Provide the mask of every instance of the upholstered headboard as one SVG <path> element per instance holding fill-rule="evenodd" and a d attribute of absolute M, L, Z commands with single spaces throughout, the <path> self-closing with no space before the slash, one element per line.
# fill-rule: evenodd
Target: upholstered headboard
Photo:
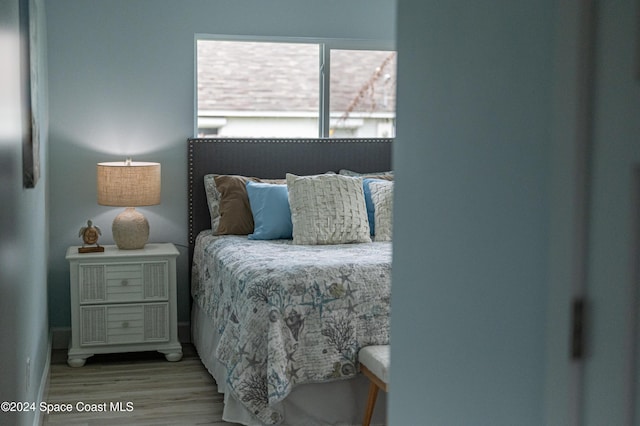
<path fill-rule="evenodd" d="M 330 171 L 338 172 L 341 168 L 361 172 L 375 172 L 392 170 L 391 153 L 392 139 L 383 138 L 365 139 L 221 139 L 188 139 L 188 172 L 189 260 L 191 262 L 195 240 L 199 232 L 210 228 L 210 220 L 204 185 L 204 176 L 211 173 L 218 174 L 232 174 L 265 178 L 284 178 L 286 173 L 305 175 L 324 173 Z"/>

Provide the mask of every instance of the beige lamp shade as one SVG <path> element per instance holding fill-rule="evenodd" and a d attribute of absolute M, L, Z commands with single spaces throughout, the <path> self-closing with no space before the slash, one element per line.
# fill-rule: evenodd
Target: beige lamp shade
<path fill-rule="evenodd" d="M 97 163 L 97 183 L 98 205 L 125 207 L 127 208 L 115 218 L 112 225 L 112 231 L 114 240 L 119 249 L 127 250 L 142 249 L 148 240 L 149 234 L 149 223 L 142 213 L 138 212 L 134 207 L 156 205 L 160 203 L 161 183 L 161 168 L 159 163 L 145 162 L 132 162 L 128 160 L 124 162 L 117 162 Z"/>
<path fill-rule="evenodd" d="M 130 207 L 156 205 L 160 203 L 161 185 L 161 164 L 151 162 L 137 162 L 125 161 L 123 162 L 106 162 L 97 164 L 97 192 L 98 204 L 107 206 Z"/>

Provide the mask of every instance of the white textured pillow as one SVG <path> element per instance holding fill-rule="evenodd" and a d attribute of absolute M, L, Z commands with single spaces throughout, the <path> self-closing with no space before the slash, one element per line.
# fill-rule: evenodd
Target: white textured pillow
<path fill-rule="evenodd" d="M 321 244 L 336 244 L 366 242 L 371 242 L 369 227 L 362 183 L 362 178 L 337 175 L 328 175 L 298 176 L 287 173 L 287 182 L 293 229 L 293 243 L 310 245 Z"/>
<path fill-rule="evenodd" d="M 393 200 L 393 181 L 370 181 L 369 186 L 374 207 L 375 241 L 392 241 L 392 222 Z"/>
<path fill-rule="evenodd" d="M 207 202 L 210 214 L 211 222 L 211 228 L 215 234 L 217 231 L 220 220 L 220 193 L 217 189 L 214 179 L 216 175 L 212 174 L 208 174 L 204 176 L 204 183 Z"/>

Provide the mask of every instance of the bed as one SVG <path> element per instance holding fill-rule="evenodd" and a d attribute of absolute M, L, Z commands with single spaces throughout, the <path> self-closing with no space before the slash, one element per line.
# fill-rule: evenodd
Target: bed
<path fill-rule="evenodd" d="M 304 210 L 314 202 L 305 198 L 318 184 L 347 185 L 350 198 L 353 186 L 371 182 L 371 195 L 376 203 L 393 182 L 383 171 L 391 170 L 391 139 L 188 139 L 189 199 L 189 253 L 191 265 L 192 338 L 201 360 L 218 384 L 218 390 L 225 395 L 224 420 L 247 425 L 281 424 L 286 425 L 348 425 L 361 423 L 367 396 L 367 381 L 358 373 L 357 352 L 362 345 L 389 344 L 389 324 L 391 249 L 390 235 L 383 238 L 382 226 L 372 236 L 360 212 L 347 214 L 358 217 L 347 222 L 355 224 L 346 241 L 358 244 L 342 244 L 330 230 L 344 226 L 328 222 L 321 230 L 300 233 L 310 212 Z M 254 209 L 262 191 L 287 190 L 291 206 L 290 217 L 296 229 L 291 238 L 275 235 L 268 238 L 258 237 L 262 222 L 254 210 L 255 230 L 248 236 L 242 231 L 216 235 L 211 228 L 225 229 L 222 222 L 211 221 L 222 213 L 213 209 L 210 184 L 218 185 L 217 204 L 224 190 L 223 179 L 235 182 L 241 177 Z M 385 402 L 379 404 L 373 423 L 384 422 Z M 310 242 L 302 239 L 310 235 L 317 239 Z M 329 195 L 344 191 L 331 189 Z M 353 172 L 374 175 L 355 176 Z"/>

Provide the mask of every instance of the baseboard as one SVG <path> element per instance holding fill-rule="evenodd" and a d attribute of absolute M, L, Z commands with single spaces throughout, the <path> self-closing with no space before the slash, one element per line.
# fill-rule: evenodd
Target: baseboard
<path fill-rule="evenodd" d="M 52 349 L 53 333 L 50 331 L 49 333 L 47 347 L 47 356 L 46 356 L 44 368 L 39 387 L 37 396 L 38 406 L 42 402 L 48 400 L 48 394 L 50 374 L 51 359 Z M 35 412 L 33 422 L 33 426 L 42 426 L 44 419 L 41 410 L 34 410 Z"/>
<path fill-rule="evenodd" d="M 70 327 L 53 327 L 50 332 L 51 336 L 50 341 L 54 350 L 59 349 L 67 349 L 71 338 L 71 331 Z M 189 320 L 184 322 L 178 322 L 178 340 L 182 343 L 191 343 L 191 335 L 190 324 Z"/>

